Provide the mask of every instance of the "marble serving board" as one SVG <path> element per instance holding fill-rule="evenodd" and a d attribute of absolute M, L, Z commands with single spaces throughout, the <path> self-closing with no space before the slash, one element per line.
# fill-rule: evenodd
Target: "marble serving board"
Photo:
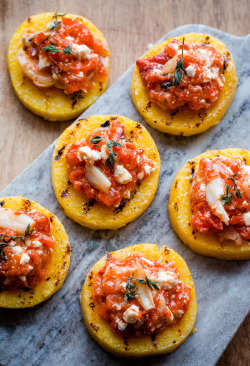
<path fill-rule="evenodd" d="M 249 283 L 250 262 L 244 261 L 224 261 L 198 255 L 181 242 L 172 230 L 169 220 L 167 208 L 170 187 L 176 174 L 187 160 L 209 149 L 220 149 L 234 147 L 249 149 L 250 123 L 250 67 L 249 60 L 246 56 L 250 48 L 250 35 L 243 37 L 237 37 L 206 26 L 198 25 L 186 25 L 173 30 L 160 40 L 190 32 L 202 32 L 209 33 L 219 38 L 228 46 L 235 60 L 239 81 L 236 96 L 225 117 L 217 126 L 202 134 L 191 137 L 173 136 L 161 133 L 149 127 L 140 116 L 131 100 L 129 92 L 133 66 L 93 105 L 81 117 L 96 114 L 121 114 L 145 125 L 155 141 L 160 152 L 162 165 L 158 190 L 152 204 L 140 218 L 117 231 L 94 231 L 80 226 L 72 221 L 60 210 L 51 185 L 50 162 L 54 144 L 48 147 L 38 158 L 1 192 L 0 196 L 17 195 L 21 194 L 45 206 L 61 219 L 68 233 L 72 247 L 71 265 L 64 285 L 51 299 L 32 309 L 18 310 L 1 309 L 0 314 L 0 365 L 18 366 L 23 365 L 58 365 L 62 366 L 87 365 L 127 365 L 128 360 L 116 358 L 107 353 L 91 339 L 83 323 L 80 307 L 79 296 L 86 274 L 97 260 L 106 253 L 137 243 L 157 243 L 161 246 L 166 244 L 178 252 L 186 261 L 192 273 L 196 289 L 198 304 L 198 313 L 196 323 L 197 331 L 188 338 L 181 347 L 171 354 L 134 361 L 129 361 L 130 365 L 207 365 L 214 365 L 235 333 L 249 311 L 250 288 Z"/>

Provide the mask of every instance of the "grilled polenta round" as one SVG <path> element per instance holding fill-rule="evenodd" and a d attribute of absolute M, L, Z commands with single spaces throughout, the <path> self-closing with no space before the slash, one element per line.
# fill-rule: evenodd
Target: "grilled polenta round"
<path fill-rule="evenodd" d="M 62 285 L 65 279 L 69 267 L 71 250 L 68 237 L 63 225 L 58 218 L 45 208 L 35 202 L 20 196 L 14 196 L 10 197 L 6 197 L 0 198 L 0 207 L 7 208 L 14 210 L 24 210 L 28 212 L 32 210 L 38 211 L 46 215 L 50 220 L 52 231 L 52 235 L 55 241 L 55 245 L 48 268 L 50 273 L 48 278 L 40 282 L 33 289 L 17 290 L 13 290 L 9 291 L 5 290 L 1 291 L 0 296 L 0 307 L 5 308 L 19 309 L 20 308 L 32 307 L 46 300 L 54 294 Z"/>
<path fill-rule="evenodd" d="M 84 226 L 94 229 L 117 229 L 136 219 L 145 211 L 152 201 L 156 192 L 157 188 L 160 170 L 160 157 L 156 146 L 152 138 L 146 129 L 140 124 L 122 116 L 98 115 L 100 116 L 91 116 L 78 121 L 66 129 L 56 142 L 52 158 L 52 182 L 56 196 L 61 207 L 65 214 L 75 221 Z M 69 181 L 69 177 L 67 169 L 66 154 L 71 144 L 86 137 L 95 129 L 108 120 L 117 119 L 124 125 L 125 133 L 131 142 L 135 144 L 136 148 L 143 148 L 147 157 L 156 163 L 156 167 L 152 174 L 143 180 L 132 198 L 121 208 L 113 209 L 96 202 L 89 202 L 82 193 L 77 192 Z"/>
<path fill-rule="evenodd" d="M 93 298 L 93 288 L 98 271 L 106 264 L 106 256 L 102 257 L 92 268 L 87 276 L 80 296 L 81 308 L 85 324 L 93 339 L 101 345 L 104 349 L 118 357 L 138 358 L 155 355 L 170 353 L 182 344 L 192 331 L 194 327 L 197 311 L 197 306 L 195 290 L 192 276 L 184 259 L 172 249 L 163 245 L 159 251 L 156 244 L 138 244 L 107 254 L 117 258 L 122 259 L 131 253 L 136 252 L 140 253 L 146 258 L 150 260 L 157 260 L 161 262 L 171 261 L 177 267 L 181 279 L 185 285 L 191 287 L 191 299 L 187 311 L 179 321 L 163 330 L 153 338 L 150 336 L 131 336 L 125 339 L 117 335 L 111 330 L 110 325 L 99 316 L 97 307 Z"/>
<path fill-rule="evenodd" d="M 192 182 L 192 177 L 199 163 L 202 158 L 211 158 L 220 155 L 230 158 L 240 157 L 245 160 L 246 165 L 250 165 L 250 151 L 234 148 L 231 149 L 208 151 L 197 156 L 186 163 L 177 175 L 170 191 L 170 197 L 168 206 L 170 219 L 173 228 L 182 241 L 192 249 L 198 253 L 226 260 L 236 260 L 250 259 L 250 245 L 247 243 L 240 245 L 235 245 L 234 243 L 226 242 L 221 245 L 218 240 L 215 234 L 207 234 L 194 230 L 191 223 L 191 218 L 192 214 L 191 209 L 191 197 L 190 193 Z"/>
<path fill-rule="evenodd" d="M 99 98 L 102 93 L 106 90 L 108 82 L 108 74 L 105 76 L 96 75 L 93 80 L 94 85 L 92 89 L 80 99 L 65 94 L 63 90 L 55 87 L 44 88 L 36 86 L 29 78 L 25 76 L 19 63 L 17 57 L 17 53 L 23 47 L 22 42 L 22 37 L 25 33 L 30 32 L 46 31 L 46 26 L 53 20 L 54 13 L 50 12 L 31 16 L 22 23 L 11 38 L 8 50 L 8 65 L 11 81 L 15 92 L 22 104 L 32 112 L 50 121 L 60 121 L 69 120 L 77 117 L 86 109 Z M 96 39 L 100 41 L 104 46 L 106 54 L 106 63 L 107 73 L 109 70 L 109 48 L 106 40 L 101 32 L 87 19 L 78 15 L 68 14 L 65 17 L 77 20 L 85 25 Z"/>
<path fill-rule="evenodd" d="M 233 100 L 236 92 L 238 78 L 236 72 L 234 61 L 227 47 L 218 39 L 210 35 L 202 33 L 189 33 L 176 37 L 170 38 L 149 50 L 142 58 L 143 59 L 153 56 L 163 51 L 166 45 L 174 39 L 181 41 L 185 38 L 185 43 L 195 42 L 200 44 L 202 43 L 213 46 L 220 54 L 226 57 L 224 74 L 225 80 L 222 90 L 220 91 L 219 98 L 215 105 L 203 110 L 196 111 L 184 106 L 172 111 L 165 111 L 155 104 L 150 101 L 148 94 L 144 86 L 137 65 L 134 69 L 131 86 L 131 96 L 134 103 L 139 112 L 150 126 L 163 132 L 175 135 L 181 135 L 188 136 L 201 133 L 220 122 Z"/>

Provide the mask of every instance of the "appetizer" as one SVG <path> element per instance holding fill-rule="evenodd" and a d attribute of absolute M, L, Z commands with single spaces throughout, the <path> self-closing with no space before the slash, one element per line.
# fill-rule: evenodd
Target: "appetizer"
<path fill-rule="evenodd" d="M 175 179 L 170 192 L 169 209 L 170 218 L 173 228 L 184 243 L 198 253 L 223 259 L 250 259 L 250 151 L 235 149 L 208 151 L 187 162 L 178 174 Z"/>
<path fill-rule="evenodd" d="M 132 221 L 142 214 L 153 200 L 157 188 L 160 169 L 160 156 L 153 140 L 145 128 L 140 124 L 122 116 L 92 116 L 78 121 L 65 130 L 55 145 L 52 160 L 52 181 L 55 193 L 62 209 L 71 219 L 83 225 L 93 229 L 116 229 Z"/>
<path fill-rule="evenodd" d="M 0 295 L 0 307 L 17 309 L 20 308 L 32 307 L 46 300 L 54 294 L 62 285 L 66 276 L 70 262 L 70 255 L 71 251 L 68 237 L 62 224 L 56 216 L 52 214 L 49 210 L 30 200 L 19 196 L 0 198 L 0 286 L 1 290 Z"/>
<path fill-rule="evenodd" d="M 229 107 L 235 95 L 238 80 L 233 59 L 228 49 L 219 39 L 207 34 L 189 33 L 175 38 L 171 38 L 149 50 L 142 58 L 137 60 L 132 79 L 131 88 L 131 97 L 137 109 L 151 127 L 170 134 L 187 136 L 200 133 L 219 123 L 221 119 Z"/>
<path fill-rule="evenodd" d="M 24 106 L 34 113 L 51 121 L 60 121 L 72 119 L 78 116 L 95 101 L 107 88 L 109 69 L 109 50 L 107 42 L 101 32 L 87 19 L 77 15 L 53 13 L 43 13 L 27 18 L 20 26 L 11 38 L 8 51 L 8 64 L 11 80 L 15 93 Z"/>
<path fill-rule="evenodd" d="M 175 349 L 187 338 L 194 328 L 197 310 L 195 290 L 191 274 L 185 261 L 173 250 L 164 245 L 159 251 L 156 244 L 139 244 L 113 252 L 102 258 L 94 265 L 88 274 L 80 296 L 82 312 L 85 324 L 90 334 L 102 347 L 116 356 L 137 358 L 171 352 Z"/>

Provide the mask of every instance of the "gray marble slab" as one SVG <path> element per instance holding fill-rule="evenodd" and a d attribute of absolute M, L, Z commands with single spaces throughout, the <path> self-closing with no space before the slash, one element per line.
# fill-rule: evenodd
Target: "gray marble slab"
<path fill-rule="evenodd" d="M 23 194 L 48 208 L 62 220 L 68 233 L 72 247 L 71 264 L 67 278 L 61 289 L 49 300 L 33 309 L 19 310 L 0 310 L 0 364 L 12 366 L 29 365 L 71 365 L 139 365 L 214 365 L 235 333 L 249 311 L 250 290 L 249 281 L 250 264 L 246 261 L 223 261 L 198 255 L 183 244 L 174 233 L 169 222 L 167 207 L 170 187 L 176 174 L 187 160 L 208 149 L 219 149 L 234 147 L 249 149 L 250 121 L 250 65 L 248 55 L 250 47 L 250 35 L 243 37 L 237 37 L 206 26 L 198 25 L 186 25 L 173 30 L 160 40 L 190 32 L 207 32 L 219 38 L 229 47 L 236 63 L 239 82 L 235 99 L 221 123 L 203 134 L 191 137 L 177 137 L 163 134 L 149 127 L 139 115 L 130 98 L 129 91 L 132 72 L 132 67 L 93 105 L 82 115 L 101 114 L 122 114 L 145 125 L 155 140 L 161 156 L 162 166 L 158 191 L 152 204 L 140 218 L 117 231 L 95 231 L 87 229 L 73 222 L 60 210 L 51 185 L 50 166 L 53 144 L 46 150 L 10 184 L 1 192 L 0 196 Z M 184 257 L 190 268 L 194 279 L 198 302 L 198 314 L 196 324 L 197 332 L 191 335 L 183 345 L 170 355 L 134 361 L 120 360 L 108 354 L 91 339 L 83 323 L 80 309 L 79 298 L 80 291 L 87 273 L 96 260 L 109 251 L 118 249 L 140 242 L 158 243 L 160 247 L 166 243 Z"/>

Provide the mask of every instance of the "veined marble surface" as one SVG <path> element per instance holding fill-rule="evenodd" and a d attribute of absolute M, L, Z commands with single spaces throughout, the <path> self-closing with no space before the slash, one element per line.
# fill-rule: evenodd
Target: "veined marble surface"
<path fill-rule="evenodd" d="M 181 242 L 172 230 L 168 216 L 167 206 L 170 190 L 174 177 L 187 160 L 209 149 L 220 149 L 232 147 L 250 149 L 250 66 L 249 62 L 250 36 L 237 37 L 203 25 L 186 25 L 173 30 L 160 40 L 190 32 L 202 32 L 209 33 L 219 38 L 227 45 L 235 60 L 239 82 L 235 99 L 221 123 L 201 135 L 190 137 L 175 137 L 158 132 L 147 125 L 140 116 L 131 100 L 129 91 L 133 66 L 92 106 L 80 117 L 96 114 L 121 114 L 144 124 L 154 139 L 160 152 L 162 165 L 158 190 L 152 204 L 142 216 L 118 231 L 92 231 L 73 222 L 60 210 L 52 188 L 50 173 L 50 161 L 54 143 L 46 150 L 10 184 L 1 192 L 0 196 L 17 195 L 21 194 L 45 206 L 61 219 L 68 233 L 72 247 L 71 265 L 64 285 L 51 299 L 32 309 L 18 310 L 0 310 L 0 365 L 16 366 L 25 365 L 43 366 L 104 365 L 112 366 L 117 365 L 124 366 L 128 364 L 127 360 L 118 359 L 108 354 L 91 339 L 83 323 L 80 307 L 79 296 L 86 274 L 95 262 L 108 251 L 116 250 L 139 242 L 166 244 L 178 252 L 186 261 L 192 273 L 196 289 L 198 304 L 198 312 L 196 324 L 197 332 L 191 335 L 180 348 L 171 354 L 164 356 L 148 358 L 138 361 L 128 361 L 132 365 L 189 365 L 202 366 L 214 365 L 249 311 L 250 290 L 249 281 L 250 263 L 246 261 L 224 261 L 198 255 Z"/>

